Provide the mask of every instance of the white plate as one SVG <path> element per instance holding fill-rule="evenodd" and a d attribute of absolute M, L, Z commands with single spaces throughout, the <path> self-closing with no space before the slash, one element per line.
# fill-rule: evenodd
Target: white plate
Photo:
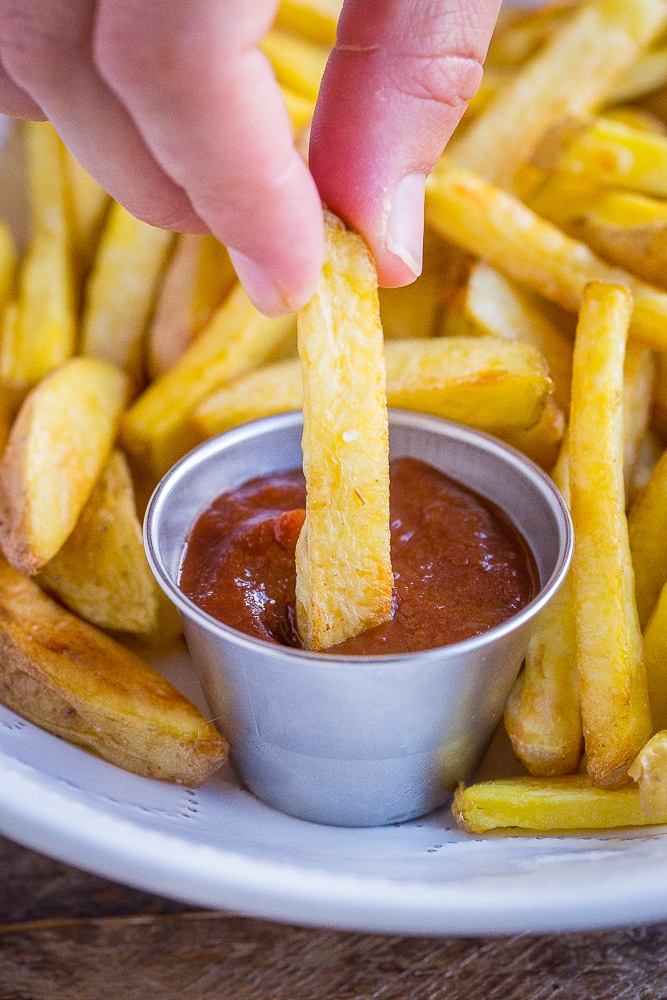
<path fill-rule="evenodd" d="M 661 827 L 603 835 L 552 837 L 510 836 L 467 836 L 457 831 L 448 810 L 403 825 L 363 830 L 319 826 L 284 816 L 259 802 L 239 785 L 229 767 L 197 791 L 130 775 L 35 727 L 0 706 L 0 832 L 26 846 L 102 876 L 192 904 L 300 924 L 374 932 L 446 935 L 498 934 L 599 928 L 667 919 L 667 835 Z M 202 700 L 186 654 L 179 649 L 160 660 L 160 669 L 197 702 Z"/>

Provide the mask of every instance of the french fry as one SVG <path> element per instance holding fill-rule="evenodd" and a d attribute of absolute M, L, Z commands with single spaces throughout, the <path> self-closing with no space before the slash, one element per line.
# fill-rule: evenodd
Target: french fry
<path fill-rule="evenodd" d="M 32 579 L 26 578 L 0 559 L 0 691 L 3 704 L 46 730 L 97 753 L 106 760 L 135 773 L 195 787 L 207 779 L 227 758 L 227 743 L 193 705 L 136 655 L 46 596 Z"/>
<path fill-rule="evenodd" d="M 471 269 L 465 289 L 463 306 L 466 316 L 471 319 L 480 331 L 486 334 L 529 343 L 536 347 L 544 356 L 554 383 L 554 399 L 566 414 L 569 410 L 571 374 L 572 340 L 549 317 L 534 294 L 502 275 L 498 270 L 479 260 Z"/>
<path fill-rule="evenodd" d="M 460 786 L 455 793 L 452 809 L 458 825 L 467 832 L 481 833 L 496 829 L 516 828 L 536 831 L 585 830 L 643 826 L 666 821 L 667 815 L 647 817 L 640 806 L 640 793 L 634 785 L 612 790 L 603 789 L 593 786 L 587 776 L 578 774 L 551 778 L 519 777 L 479 782 L 468 787 Z"/>
<path fill-rule="evenodd" d="M 76 269 L 80 278 L 85 278 L 91 267 L 98 242 L 112 199 L 101 186 L 80 164 L 69 150 L 65 146 L 65 172 L 72 217 L 71 232 Z"/>
<path fill-rule="evenodd" d="M 634 471 L 641 445 L 648 430 L 651 416 L 652 393 L 655 374 L 655 361 L 653 352 L 637 344 L 628 344 L 625 356 L 623 389 L 624 441 L 624 453 L 623 464 L 626 498 L 628 497 Z"/>
<path fill-rule="evenodd" d="M 574 208 L 561 223 L 566 231 L 575 238 L 584 242 L 609 261 L 627 269 L 646 281 L 664 288 L 667 282 L 665 275 L 665 265 L 667 261 L 667 208 L 664 201 L 629 192 L 617 191 L 602 191 L 588 198 L 587 204 L 578 211 Z"/>
<path fill-rule="evenodd" d="M 293 92 L 314 102 L 317 98 L 322 77 L 328 57 L 328 48 L 308 41 L 304 38 L 286 31 L 271 29 L 260 42 L 260 47 L 269 59 L 280 84 Z"/>
<path fill-rule="evenodd" d="M 491 429 L 493 433 L 506 443 L 520 451 L 547 472 L 551 472 L 557 460 L 561 445 L 565 435 L 567 423 L 566 415 L 553 398 L 548 398 L 542 416 L 536 425 L 526 430 L 507 426 Z"/>
<path fill-rule="evenodd" d="M 127 372 L 134 393 L 140 388 L 144 379 L 143 363 L 145 334 L 156 296 L 158 284 L 173 245 L 174 234 L 147 224 L 133 217 L 119 203 L 113 203 L 104 229 L 92 272 L 87 283 L 82 322 L 82 340 L 81 353 L 85 356 L 109 362 Z"/>
<path fill-rule="evenodd" d="M 661 0 L 594 0 L 579 7 L 536 55 L 518 71 L 512 83 L 501 89 L 496 98 L 458 139 L 449 144 L 448 159 L 511 191 L 517 170 L 529 157 L 537 141 L 547 128 L 568 112 L 578 114 L 596 109 L 609 98 L 622 76 L 634 66 L 652 41 L 667 24 L 667 5 Z"/>
<path fill-rule="evenodd" d="M 64 148 L 53 127 L 48 122 L 27 122 L 25 126 L 26 152 L 31 210 L 31 234 L 27 250 L 20 267 L 17 298 L 5 311 L 0 349 L 0 377 L 5 384 L 23 394 L 48 373 L 68 359 L 74 352 L 76 327 L 72 251 L 64 157 Z"/>
<path fill-rule="evenodd" d="M 624 123 L 603 117 L 565 119 L 555 125 L 543 135 L 531 158 L 534 164 L 544 170 L 567 172 L 586 179 L 595 185 L 622 188 L 660 197 L 667 195 L 667 137 L 650 130 L 634 128 Z"/>
<path fill-rule="evenodd" d="M 275 26 L 282 29 L 294 31 L 311 41 L 321 45 L 333 46 L 336 39 L 336 30 L 338 18 L 342 5 L 341 0 L 281 0 L 276 15 Z"/>
<path fill-rule="evenodd" d="M 124 415 L 121 427 L 122 442 L 132 457 L 155 477 L 159 477 L 196 442 L 188 423 L 189 416 L 196 405 L 213 390 L 268 360 L 284 343 L 294 328 L 294 317 L 267 318 L 254 307 L 241 285 L 237 284 L 214 314 L 206 327 L 171 369 L 149 385 Z"/>
<path fill-rule="evenodd" d="M 390 550 L 388 426 L 382 336 L 375 269 L 365 243 L 330 212 L 325 212 L 325 263 L 314 299 L 298 313 L 298 345 L 303 368 L 303 465 L 307 489 L 306 518 L 296 546 L 296 610 L 298 631 L 305 648 L 323 650 L 391 618 L 393 581 Z"/>
<path fill-rule="evenodd" d="M 56 554 L 74 527 L 112 448 L 121 413 L 127 398 L 127 380 L 124 374 L 107 363 L 85 358 L 74 358 L 42 380 L 27 397 L 14 423 L 0 465 L 0 544 L 9 562 L 25 574 L 35 574 Z"/>
<path fill-rule="evenodd" d="M 667 588 L 664 583 L 644 631 L 644 652 L 649 700 L 655 730 L 664 730 L 667 725 Z"/>
<path fill-rule="evenodd" d="M 543 357 L 531 346 L 490 338 L 442 338 L 392 340 L 385 342 L 387 405 L 399 408 L 419 410 L 491 431 L 505 432 L 512 426 L 526 429 L 536 425 L 548 403 L 551 381 Z M 262 366 L 211 394 L 196 407 L 191 417 L 200 437 L 208 437 L 248 421 L 302 407 L 303 396 L 300 366 L 296 360 Z"/>
<path fill-rule="evenodd" d="M 572 586 L 569 574 L 559 591 L 541 614 L 527 647 L 523 670 L 513 688 L 504 713 L 504 724 L 516 755 L 531 775 L 551 777 L 575 772 L 581 758 L 583 739 L 577 669 L 577 651 Z M 564 443 L 552 477 L 565 499 L 569 503 L 569 469 L 568 444 Z"/>
<path fill-rule="evenodd" d="M 634 275 L 606 264 L 585 245 L 567 236 L 558 228 L 535 214 L 518 199 L 466 171 L 450 168 L 432 174 L 427 183 L 426 211 L 428 221 L 441 234 L 562 307 L 576 312 L 581 303 L 585 286 L 591 281 L 601 281 L 624 286 L 632 292 L 635 305 L 631 328 L 633 338 L 658 351 L 667 351 L 667 294 L 637 279 Z"/>
<path fill-rule="evenodd" d="M 628 530 L 635 582 L 635 597 L 640 627 L 644 629 L 656 605 L 662 589 L 667 580 L 667 451 L 665 451 L 657 463 L 647 484 L 631 505 L 628 514 Z"/>
<path fill-rule="evenodd" d="M 657 822 L 664 821 L 667 816 L 667 783 L 665 779 L 667 772 L 667 732 L 661 730 L 654 735 L 642 749 L 629 771 L 629 775 L 637 784 L 641 811 L 646 818 Z"/>
<path fill-rule="evenodd" d="M 235 283 L 236 275 L 225 247 L 211 235 L 183 234 L 179 237 L 163 278 L 148 333 L 147 364 L 149 374 L 153 379 L 171 368 L 210 319 L 215 309 L 220 305 Z"/>
<path fill-rule="evenodd" d="M 595 786 L 614 787 L 624 783 L 628 768 L 652 732 L 641 636 L 634 599 L 633 579 L 624 502 L 622 386 L 626 336 L 632 308 L 631 298 L 625 288 L 594 283 L 586 288 L 575 340 L 570 428 L 570 476 L 571 508 L 576 540 L 572 569 L 580 691 L 588 773 Z"/>
<path fill-rule="evenodd" d="M 69 608 L 91 623 L 106 629 L 143 635 L 156 632 L 158 620 L 158 589 L 144 554 L 141 526 L 137 517 L 132 480 L 127 461 L 121 451 L 115 449 L 106 464 L 73 530 L 60 549 L 39 574 L 39 584 L 55 594 Z"/>
<path fill-rule="evenodd" d="M 619 82 L 614 89 L 611 100 L 615 104 L 619 104 L 636 101 L 665 85 L 667 81 L 667 47 L 661 45 L 645 53 L 632 68 Z"/>

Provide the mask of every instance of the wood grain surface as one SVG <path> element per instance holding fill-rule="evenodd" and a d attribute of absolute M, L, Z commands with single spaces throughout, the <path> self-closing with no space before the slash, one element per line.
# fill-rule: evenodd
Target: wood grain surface
<path fill-rule="evenodd" d="M 300 928 L 196 909 L 114 884 L 41 856 L 0 838 L 0 1000 L 146 1000 L 151 996 L 164 1000 L 381 1000 L 552 1000 L 656 1000 L 667 997 L 667 925 L 636 927 L 612 932 L 499 938 L 436 938 L 369 935 Z"/>

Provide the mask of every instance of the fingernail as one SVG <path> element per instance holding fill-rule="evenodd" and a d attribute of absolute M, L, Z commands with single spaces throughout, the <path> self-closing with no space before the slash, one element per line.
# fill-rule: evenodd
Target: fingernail
<path fill-rule="evenodd" d="M 399 257 L 410 269 L 416 277 L 421 274 L 423 255 L 424 215 L 425 175 L 421 173 L 413 173 L 403 178 L 396 187 L 390 205 L 386 225 L 385 245 L 388 251 Z"/>
<path fill-rule="evenodd" d="M 279 286 L 267 270 L 248 257 L 238 251 L 228 248 L 229 255 L 238 277 L 252 302 L 260 312 L 270 317 L 278 317 L 286 314 L 295 311 L 292 301 L 286 291 Z"/>

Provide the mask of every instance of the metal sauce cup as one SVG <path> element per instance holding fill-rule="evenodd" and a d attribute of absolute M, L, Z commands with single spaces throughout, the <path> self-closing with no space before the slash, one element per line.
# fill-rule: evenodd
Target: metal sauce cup
<path fill-rule="evenodd" d="M 241 779 L 258 798 L 286 813 L 318 823 L 347 826 L 378 826 L 418 817 L 445 803 L 459 781 L 468 779 L 487 747 L 519 670 L 535 617 L 553 596 L 567 573 L 573 545 L 572 527 L 565 504 L 550 479 L 526 457 L 487 435 L 451 422 L 413 412 L 390 411 L 390 448 L 392 457 L 408 455 L 424 460 L 491 500 L 507 513 L 532 550 L 539 572 L 540 590 L 534 600 L 503 624 L 469 640 L 436 649 L 398 655 L 349 657 L 290 649 L 246 636 L 205 614 L 180 591 L 178 582 L 185 542 L 197 517 L 219 494 L 256 476 L 301 466 L 301 413 L 288 413 L 247 424 L 208 441 L 183 458 L 162 480 L 150 501 L 144 526 L 148 559 L 160 586 L 180 611 L 186 639 L 214 717 L 231 743 L 233 763 Z"/>

